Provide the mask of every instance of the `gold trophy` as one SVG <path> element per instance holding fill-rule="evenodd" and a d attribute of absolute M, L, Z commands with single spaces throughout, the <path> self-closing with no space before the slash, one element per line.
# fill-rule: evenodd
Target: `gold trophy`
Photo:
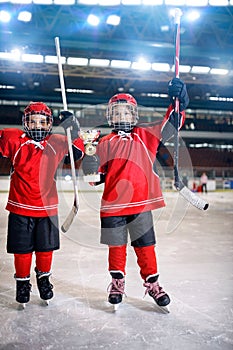
<path fill-rule="evenodd" d="M 98 143 L 98 139 L 100 135 L 100 131 L 98 130 L 92 129 L 94 130 L 86 130 L 88 131 L 81 130 L 80 134 L 80 138 L 83 140 L 85 148 L 85 154 L 89 156 L 93 156 L 96 152 L 96 147 Z M 100 175 L 96 173 L 94 174 L 90 174 L 83 176 L 84 180 L 84 182 L 99 182 L 100 180 Z"/>

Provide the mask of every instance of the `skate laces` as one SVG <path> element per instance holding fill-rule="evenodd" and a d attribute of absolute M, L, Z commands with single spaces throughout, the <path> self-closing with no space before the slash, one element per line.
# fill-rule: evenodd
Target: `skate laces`
<path fill-rule="evenodd" d="M 109 292 L 109 294 L 119 294 L 124 295 L 122 294 L 126 295 L 124 291 L 125 282 L 124 278 L 120 279 L 116 279 L 112 278 L 112 282 L 109 285 L 107 289 L 107 292 Z"/>
<path fill-rule="evenodd" d="M 159 298 L 162 296 L 166 295 L 166 294 L 162 287 L 160 287 L 158 282 L 157 281 L 152 283 L 148 282 L 145 282 L 144 285 L 146 288 L 146 290 L 144 296 L 145 297 L 147 293 L 154 298 L 158 299 Z"/>

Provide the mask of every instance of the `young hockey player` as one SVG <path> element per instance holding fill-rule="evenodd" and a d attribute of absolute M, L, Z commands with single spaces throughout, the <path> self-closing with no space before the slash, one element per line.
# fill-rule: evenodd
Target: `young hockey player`
<path fill-rule="evenodd" d="M 25 108 L 22 120 L 23 130 L 12 128 L 0 130 L 0 156 L 9 158 L 12 164 L 10 187 L 8 200 L 6 208 L 9 212 L 7 244 L 7 253 L 14 253 L 14 258 L 16 286 L 16 300 L 23 304 L 29 302 L 31 289 L 30 278 L 32 255 L 35 251 L 36 265 L 35 269 L 38 288 L 41 300 L 50 300 L 53 296 L 53 287 L 49 280 L 51 270 L 53 251 L 59 249 L 58 208 L 58 198 L 56 186 L 55 175 L 58 166 L 64 157 L 69 161 L 67 139 L 65 135 L 51 134 L 53 123 L 52 113 L 46 104 L 39 102 L 32 102 Z M 76 118 L 69 112 L 61 112 L 61 122 L 64 129 L 70 128 L 73 141 L 73 150 L 75 161 L 83 156 L 84 148 L 83 143 L 79 137 L 79 124 Z"/>
<path fill-rule="evenodd" d="M 174 120 L 179 117 L 179 129 L 183 125 L 185 117 L 184 110 L 189 102 L 185 84 L 180 79 L 175 78 L 167 85 L 171 103 L 162 122 L 137 127 L 138 119 L 137 101 L 129 94 L 121 93 L 113 96 L 109 101 L 106 115 L 108 123 L 113 129 L 111 133 L 101 139 L 97 146 L 97 153 L 93 156 L 85 156 L 82 163 L 84 174 L 94 173 L 100 160 L 99 172 L 103 182 L 105 182 L 100 211 L 101 221 L 101 243 L 109 245 L 108 268 L 112 279 L 109 290 L 108 301 L 112 304 L 117 304 L 121 302 L 125 284 L 127 247 L 127 237 L 128 233 L 134 250 L 136 254 L 141 276 L 144 282 L 145 292 L 149 294 L 159 306 L 163 307 L 171 303 L 168 295 L 158 283 L 159 276 L 154 246 L 156 241 L 151 210 L 165 206 L 160 186 L 160 181 L 154 165 L 158 146 L 170 138 L 174 132 Z M 174 112 L 174 101 L 177 96 L 180 102 L 180 115 L 176 116 Z"/>

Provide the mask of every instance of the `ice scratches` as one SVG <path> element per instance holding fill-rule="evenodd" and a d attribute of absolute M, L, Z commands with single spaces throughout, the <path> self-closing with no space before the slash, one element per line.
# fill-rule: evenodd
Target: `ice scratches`
<path fill-rule="evenodd" d="M 198 344 L 202 343 L 201 344 L 203 345 L 200 345 L 200 349 L 207 349 L 207 345 L 209 350 L 210 349 L 214 349 L 219 350 L 228 349 L 232 349 L 233 342 L 225 333 L 217 335 L 212 335 L 211 332 L 213 331 L 205 331 L 203 334 L 203 331 L 198 332 L 193 330 L 189 328 L 178 333 L 177 335 L 179 339 L 183 339 L 183 341 L 187 340 L 188 338 L 193 340 L 192 341 L 192 345 L 195 345 L 195 349 L 199 349 Z M 193 349 L 193 347 L 190 348 Z"/>
<path fill-rule="evenodd" d="M 13 342 L 11 343 L 7 343 L 7 344 L 0 347 L 1 350 L 9 350 L 13 349 L 22 350 L 28 350 L 31 348 L 29 347 L 24 343 L 18 342 Z"/>
<path fill-rule="evenodd" d="M 211 337 L 210 343 L 211 342 L 213 341 L 214 342 L 218 341 L 216 342 L 222 343 L 222 341 L 226 343 L 231 344 L 233 345 L 233 340 L 229 338 L 226 334 L 222 333 L 224 334 L 220 334 L 216 336 Z"/>
<path fill-rule="evenodd" d="M 181 300 L 177 298 L 176 299 L 173 295 L 173 301 L 175 298 L 177 302 L 180 306 L 182 305 L 188 309 L 189 309 L 202 316 L 202 317 L 207 319 L 211 321 L 216 324 L 217 322 L 219 325 L 219 322 L 215 319 L 212 317 L 208 315 L 204 312 L 199 311 L 198 309 L 191 306 L 185 303 Z M 222 326 L 224 326 L 223 323 Z"/>
<path fill-rule="evenodd" d="M 190 335 L 196 334 L 196 332 L 190 329 L 188 329 L 183 332 L 179 334 L 182 335 L 187 335 L 185 334 Z"/>
<path fill-rule="evenodd" d="M 138 339 L 142 340 L 145 345 L 151 345 L 151 340 L 149 337 L 147 341 L 145 337 L 143 334 L 138 333 L 134 336 L 131 336 L 132 339 L 138 340 Z M 152 340 L 156 341 L 155 339 Z"/>
<path fill-rule="evenodd" d="M 196 339 L 201 339 L 205 343 L 212 349 L 221 349 L 219 350 L 228 349 L 233 349 L 232 344 L 233 346 L 232 333 L 233 333 L 230 329 L 226 331 L 226 324 L 224 324 L 211 317 L 204 312 L 202 312 L 195 308 L 190 306 L 179 300 L 173 296 L 173 302 L 175 298 L 177 303 L 180 307 L 178 311 L 174 311 L 174 313 L 180 313 L 182 306 L 185 313 L 189 314 L 190 312 L 197 315 L 195 318 L 199 325 L 204 324 L 208 329 L 205 330 L 205 333 L 203 333 L 203 330 L 198 332 L 193 330 L 189 328 L 179 333 L 179 336 L 188 336 L 192 337 L 194 335 Z M 198 315 L 201 316 L 198 321 Z M 214 331 L 214 335 L 210 334 Z M 196 324 L 195 329 L 198 327 Z M 221 334 L 216 334 L 218 332 Z"/>

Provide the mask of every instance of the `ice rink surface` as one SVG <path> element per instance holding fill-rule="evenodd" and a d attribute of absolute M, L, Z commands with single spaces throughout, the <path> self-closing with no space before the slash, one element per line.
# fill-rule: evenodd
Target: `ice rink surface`
<path fill-rule="evenodd" d="M 97 349 L 126 350 L 156 349 L 163 350 L 233 350 L 233 191 L 200 194 L 209 200 L 210 208 L 204 212 L 190 206 L 175 192 L 165 192 L 166 208 L 153 212 L 157 238 L 157 249 L 160 277 L 160 283 L 171 297 L 170 314 L 164 314 L 156 306 L 148 295 L 144 298 L 144 289 L 132 248 L 128 245 L 128 255 L 126 285 L 126 297 L 116 313 L 107 302 L 107 288 L 110 282 L 110 277 L 107 271 L 107 248 L 99 244 L 100 227 L 98 210 L 101 193 L 93 190 L 80 193 L 80 210 L 70 230 L 65 234 L 61 234 L 61 249 L 54 253 L 52 282 L 54 286 L 54 297 L 46 307 L 38 296 L 33 269 L 31 279 L 33 287 L 30 300 L 25 309 L 21 309 L 15 299 L 15 286 L 13 262 L 13 256 L 6 253 L 6 230 L 8 213 L 4 210 L 8 193 L 0 193 L 0 346 L 0 350 L 20 349 L 24 350 Z M 72 207 L 73 198 L 72 193 L 61 193 L 60 194 L 60 225 Z"/>

